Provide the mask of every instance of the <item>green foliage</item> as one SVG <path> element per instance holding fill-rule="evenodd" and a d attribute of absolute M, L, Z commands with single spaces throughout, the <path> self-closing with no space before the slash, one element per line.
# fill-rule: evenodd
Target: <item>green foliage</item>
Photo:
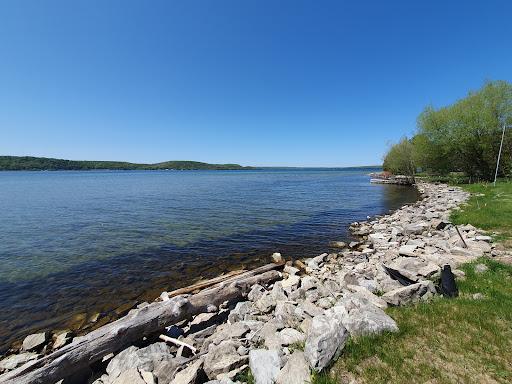
<path fill-rule="evenodd" d="M 386 333 L 381 335 L 361 337 L 348 342 L 340 358 L 331 369 L 330 375 L 338 380 L 333 382 L 350 382 L 345 378 L 353 378 L 368 383 L 423 383 L 427 382 L 444 383 L 480 383 L 485 382 L 508 383 L 512 382 L 512 367 L 510 359 L 510 351 L 512 342 L 512 267 L 482 257 L 477 262 L 466 264 L 461 268 L 466 274 L 466 280 L 458 281 L 460 296 L 454 299 L 437 298 L 430 302 L 422 302 L 412 306 L 390 308 L 386 311 L 398 324 L 400 331 L 396 333 Z M 478 263 L 484 263 L 490 268 L 485 273 L 475 273 L 474 266 Z M 478 293 L 484 297 L 476 300 L 472 295 Z"/>
<path fill-rule="evenodd" d="M 390 149 L 384 161 L 384 168 L 394 173 L 403 173 L 410 169 L 420 169 L 434 175 L 444 176 L 454 172 L 463 172 L 472 182 L 493 179 L 504 124 L 512 124 L 512 84 L 505 81 L 486 82 L 483 87 L 451 105 L 436 109 L 429 105 L 417 118 L 417 132 L 411 140 L 404 139 Z M 499 172 L 500 177 L 512 175 L 512 129 L 506 130 Z M 412 152 L 412 160 L 409 159 Z"/>
<path fill-rule="evenodd" d="M 254 378 L 250 369 L 248 368 L 246 368 L 246 369 L 239 373 L 234 377 L 234 381 L 248 384 L 254 384 L 255 382 Z"/>
<path fill-rule="evenodd" d="M 171 161 L 153 164 L 139 164 L 126 162 L 104 161 L 78 161 L 48 158 L 34 157 L 0 156 L 0 170 L 101 170 L 164 170 L 168 169 L 177 170 L 229 170 L 252 169 L 251 167 L 244 167 L 237 164 L 212 164 L 190 161 Z"/>
<path fill-rule="evenodd" d="M 413 146 L 412 142 L 408 138 L 403 138 L 400 142 L 392 146 L 389 150 L 384 159 L 383 165 L 383 169 L 397 175 L 414 176 L 416 168 L 414 163 Z"/>
<path fill-rule="evenodd" d="M 472 193 L 472 196 L 466 205 L 460 210 L 453 211 L 451 215 L 451 221 L 456 224 L 465 224 L 470 223 L 478 227 L 496 233 L 495 237 L 499 240 L 508 240 L 512 239 L 512 182 L 498 182 L 495 187 L 491 184 L 473 184 L 464 186 L 465 189 Z"/>

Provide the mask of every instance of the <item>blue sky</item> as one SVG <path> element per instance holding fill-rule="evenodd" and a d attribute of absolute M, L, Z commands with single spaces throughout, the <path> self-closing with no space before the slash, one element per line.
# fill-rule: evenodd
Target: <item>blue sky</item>
<path fill-rule="evenodd" d="M 380 163 L 388 144 L 414 131 L 418 114 L 428 104 L 439 106 L 452 102 L 489 79 L 512 80 L 512 2 L 508 1 L 242 1 L 238 0 L 136 1 L 44 1 L 4 0 L 0 2 L 0 154 L 45 156 L 62 158 L 154 162 L 169 160 L 195 160 L 220 163 L 234 162 L 246 165 L 342 166 Z"/>

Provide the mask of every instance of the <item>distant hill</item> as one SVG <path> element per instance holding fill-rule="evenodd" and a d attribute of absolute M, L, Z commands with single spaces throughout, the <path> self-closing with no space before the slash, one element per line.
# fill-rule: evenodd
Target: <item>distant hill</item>
<path fill-rule="evenodd" d="M 125 162 L 111 161 L 80 161 L 59 159 L 51 158 L 22 156 L 0 156 L 0 170 L 164 170 L 168 169 L 177 170 L 234 170 L 255 169 L 252 167 L 246 167 L 236 164 L 210 164 L 201 162 L 189 161 L 170 161 L 152 164 L 141 164 Z"/>

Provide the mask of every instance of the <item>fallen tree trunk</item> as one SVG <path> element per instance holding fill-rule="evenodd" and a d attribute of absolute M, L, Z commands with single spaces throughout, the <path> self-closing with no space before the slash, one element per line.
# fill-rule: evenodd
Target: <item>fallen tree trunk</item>
<path fill-rule="evenodd" d="M 257 275 L 277 268 L 282 264 L 271 263 L 273 264 L 268 264 L 249 271 L 245 270 L 233 271 L 221 276 L 201 282 L 182 288 L 169 292 L 168 293 L 168 297 L 173 297 L 179 295 L 192 293 L 198 290 L 200 290 L 223 283 L 226 284 L 230 282 L 235 281 L 239 279 Z"/>
<path fill-rule="evenodd" d="M 27 384 L 31 383 L 44 384 L 53 384 L 61 379 L 68 377 L 111 353 L 119 351 L 127 347 L 143 337 L 162 330 L 167 326 L 192 317 L 197 314 L 206 312 L 208 307 L 212 305 L 218 306 L 224 302 L 238 300 L 245 296 L 254 284 L 265 284 L 273 282 L 280 278 L 279 272 L 275 270 L 269 270 L 260 274 L 255 274 L 255 270 L 240 275 L 223 283 L 190 296 L 177 296 L 165 301 L 152 303 L 116 321 L 97 329 L 82 337 L 78 337 L 70 344 L 38 360 L 26 364 L 19 368 L 0 376 L 0 382 L 8 384 Z M 271 269 L 278 269 L 280 265 L 271 264 L 260 268 L 260 270 Z"/>

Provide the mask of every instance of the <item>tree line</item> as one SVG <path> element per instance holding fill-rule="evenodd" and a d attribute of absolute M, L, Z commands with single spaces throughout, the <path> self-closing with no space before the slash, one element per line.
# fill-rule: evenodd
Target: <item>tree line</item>
<path fill-rule="evenodd" d="M 179 170 L 235 170 L 254 169 L 251 167 L 246 167 L 236 164 L 214 164 L 192 161 L 170 161 L 152 164 L 140 164 L 127 162 L 109 161 L 80 161 L 50 158 L 23 156 L 0 156 L 0 171 L 3 170 L 164 170 L 168 169 Z"/>
<path fill-rule="evenodd" d="M 392 173 L 412 176 L 419 171 L 433 175 L 445 176 L 455 172 L 461 172 L 472 181 L 485 180 L 493 180 L 502 134 L 503 126 L 512 125 L 512 84 L 505 81 L 491 81 L 484 84 L 479 90 L 470 92 L 466 97 L 450 105 L 436 109 L 429 105 L 418 117 L 416 133 L 410 138 L 405 137 L 390 147 L 384 158 L 383 169 Z M 512 126 L 505 133 L 500 164 L 498 171 L 498 177 L 508 177 L 512 175 Z"/>

